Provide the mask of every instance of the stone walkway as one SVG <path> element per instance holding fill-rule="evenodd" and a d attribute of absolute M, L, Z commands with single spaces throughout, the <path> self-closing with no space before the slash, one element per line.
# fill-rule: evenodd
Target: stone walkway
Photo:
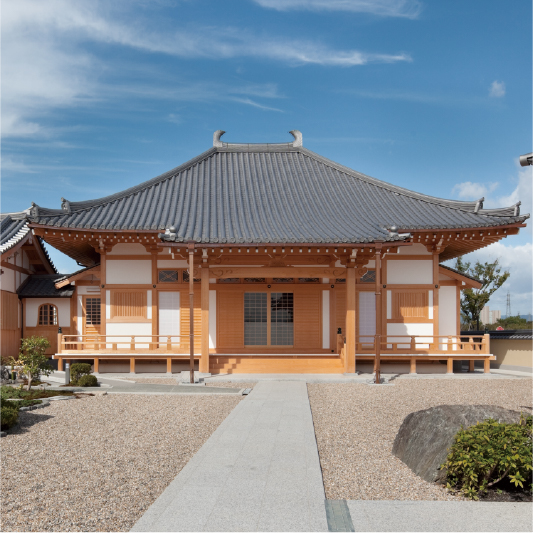
<path fill-rule="evenodd" d="M 132 531 L 328 531 L 324 501 L 325 496 L 309 401 L 305 382 L 262 381 L 258 383 L 251 394 L 237 406 L 206 443 L 135 525 Z"/>

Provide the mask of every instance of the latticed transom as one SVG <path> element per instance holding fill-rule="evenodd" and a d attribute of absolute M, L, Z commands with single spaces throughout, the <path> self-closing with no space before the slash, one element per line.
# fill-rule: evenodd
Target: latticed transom
<path fill-rule="evenodd" d="M 44 304 L 39 307 L 39 326 L 58 326 L 58 312 L 56 306 L 52 304 Z"/>
<path fill-rule="evenodd" d="M 158 274 L 158 281 L 161 283 L 174 282 L 174 283 L 178 282 L 178 278 L 179 272 L 178 270 L 160 270 Z"/>

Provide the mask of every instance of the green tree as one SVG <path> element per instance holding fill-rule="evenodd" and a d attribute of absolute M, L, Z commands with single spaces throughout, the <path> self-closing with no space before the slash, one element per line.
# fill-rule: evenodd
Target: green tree
<path fill-rule="evenodd" d="M 480 281 L 483 286 L 479 289 L 473 289 L 469 288 L 462 291 L 461 304 L 461 312 L 463 320 L 467 323 L 470 329 L 474 324 L 478 331 L 480 327 L 480 315 L 483 308 L 488 303 L 491 296 L 508 278 L 510 274 L 507 270 L 501 273 L 501 268 L 497 259 L 492 263 L 489 262 L 481 263 L 477 260 L 473 267 L 470 262 L 464 262 L 460 256 L 456 261 L 455 265 L 455 269 Z"/>
<path fill-rule="evenodd" d="M 31 388 L 31 382 L 42 374 L 47 376 L 53 372 L 53 368 L 48 362 L 48 358 L 44 355 L 46 350 L 50 347 L 50 343 L 47 338 L 38 336 L 23 338 L 20 352 L 17 360 L 12 361 L 13 366 L 20 366 L 28 381 L 27 386 L 28 392 Z"/>

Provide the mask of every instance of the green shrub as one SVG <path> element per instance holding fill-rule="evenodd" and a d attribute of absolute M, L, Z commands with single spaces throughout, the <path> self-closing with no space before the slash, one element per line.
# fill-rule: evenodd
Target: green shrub
<path fill-rule="evenodd" d="M 3 402 L 1 406 L 0 412 L 1 424 L 1 430 L 9 429 L 14 426 L 17 422 L 18 418 L 18 405 L 10 405 L 15 402 Z"/>
<path fill-rule="evenodd" d="M 78 382 L 82 376 L 88 375 L 92 373 L 91 365 L 87 363 L 75 363 L 70 366 L 70 380 L 72 384 L 78 385 Z"/>
<path fill-rule="evenodd" d="M 526 418 L 522 416 L 519 424 L 499 423 L 491 418 L 467 429 L 462 429 L 457 433 L 446 462 L 441 468 L 446 468 L 448 488 L 457 490 L 472 499 L 479 499 L 479 495 L 506 478 L 517 487 L 527 490 L 531 490 L 532 474 L 532 416 Z"/>
<path fill-rule="evenodd" d="M 97 386 L 97 380 L 96 376 L 92 375 L 84 375 L 77 381 L 77 385 L 81 387 L 93 387 Z"/>

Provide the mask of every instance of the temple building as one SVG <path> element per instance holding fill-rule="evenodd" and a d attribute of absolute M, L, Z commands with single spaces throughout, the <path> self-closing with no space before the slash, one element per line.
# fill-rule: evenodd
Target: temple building
<path fill-rule="evenodd" d="M 474 202 L 439 199 L 392 185 L 337 164 L 303 147 L 301 132 L 294 130 L 293 142 L 273 144 L 234 144 L 221 141 L 222 131 L 215 132 L 213 146 L 193 159 L 153 179 L 107 197 L 78 202 L 63 198 L 60 208 L 52 209 L 33 204 L 24 215 L 32 234 L 74 259 L 84 268 L 68 276 L 55 275 L 49 305 L 57 306 L 59 333 L 51 355 L 62 365 L 64 361 L 88 360 L 97 372 L 174 372 L 187 369 L 191 351 L 201 373 L 350 373 L 373 364 L 377 356 L 383 364 L 393 363 L 408 371 L 452 371 L 454 359 L 483 360 L 488 372 L 491 356 L 489 337 L 463 339 L 460 335 L 460 290 L 481 284 L 441 263 L 517 234 L 529 215 L 520 214 L 520 204 L 500 209 L 484 209 L 482 198 Z M 37 287 L 29 286 L 18 296 L 28 302 Z"/>

